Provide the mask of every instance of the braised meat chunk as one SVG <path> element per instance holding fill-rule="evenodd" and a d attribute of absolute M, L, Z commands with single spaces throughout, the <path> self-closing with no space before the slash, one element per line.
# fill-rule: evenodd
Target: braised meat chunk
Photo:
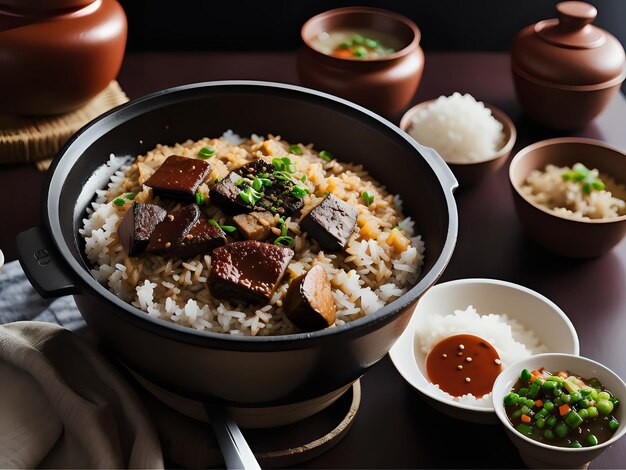
<path fill-rule="evenodd" d="M 130 256 L 135 256 L 140 254 L 147 248 L 150 237 L 154 230 L 157 224 L 161 222 L 165 218 L 167 211 L 156 205 L 133 202 L 131 208 L 127 211 L 119 225 L 117 233 L 121 244 L 126 252 Z"/>
<path fill-rule="evenodd" d="M 290 285 L 283 305 L 287 318 L 295 325 L 304 331 L 312 331 L 325 328 L 334 324 L 336 316 L 336 307 L 329 280 L 323 267 L 316 265 L 306 273 L 293 280 Z"/>
<path fill-rule="evenodd" d="M 240 214 L 233 217 L 233 224 L 237 227 L 240 234 L 246 239 L 262 241 L 268 238 L 271 233 L 271 227 L 275 225 L 275 216 L 268 212 L 252 212 L 248 214 Z"/>
<path fill-rule="evenodd" d="M 190 201 L 194 200 L 197 189 L 211 171 L 211 166 L 205 161 L 197 159 L 173 155 L 168 157 L 149 179 L 144 184 L 152 188 L 155 194 L 164 197 Z"/>
<path fill-rule="evenodd" d="M 284 275 L 286 269 L 294 254 L 291 249 L 275 245 L 252 240 L 231 243 L 215 249 L 212 256 L 210 277 L 208 281 L 209 288 L 213 296 L 233 300 L 241 300 L 251 303 L 268 303 Z"/>
<path fill-rule="evenodd" d="M 190 204 L 169 213 L 155 228 L 150 238 L 146 251 L 159 253 L 170 250 L 180 245 L 183 240 L 188 234 L 200 217 L 200 208 L 195 204 Z"/>
<path fill-rule="evenodd" d="M 276 171 L 273 164 L 262 159 L 258 159 L 231 172 L 223 180 L 212 187 L 210 192 L 211 200 L 217 204 L 225 213 L 233 215 L 255 211 L 266 211 L 273 214 L 290 215 L 301 209 L 303 205 L 302 197 L 305 193 L 300 190 L 293 191 L 296 184 L 290 177 L 288 173 Z"/>
<path fill-rule="evenodd" d="M 227 243 L 225 234 L 220 228 L 210 224 L 205 218 L 200 218 L 191 228 L 188 233 L 179 244 L 173 247 L 172 254 L 177 257 L 183 259 L 194 257 L 198 254 L 210 254 L 212 250 Z"/>
<path fill-rule="evenodd" d="M 338 252 L 344 249 L 355 227 L 358 215 L 358 211 L 352 206 L 331 194 L 326 197 L 301 220 L 300 224 L 301 228 L 317 241 L 322 248 L 328 251 Z"/>

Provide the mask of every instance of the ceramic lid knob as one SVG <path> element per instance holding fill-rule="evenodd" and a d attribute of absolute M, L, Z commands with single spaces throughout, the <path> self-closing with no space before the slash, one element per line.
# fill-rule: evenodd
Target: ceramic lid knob
<path fill-rule="evenodd" d="M 592 24 L 598 13 L 594 6 L 581 1 L 566 1 L 556 5 L 558 18 L 540 21 L 523 29 L 514 39 L 511 54 L 513 70 L 526 78 L 557 86 L 588 86 L 609 87 L 624 80 L 626 57 L 623 47 L 615 37 L 606 31 Z"/>

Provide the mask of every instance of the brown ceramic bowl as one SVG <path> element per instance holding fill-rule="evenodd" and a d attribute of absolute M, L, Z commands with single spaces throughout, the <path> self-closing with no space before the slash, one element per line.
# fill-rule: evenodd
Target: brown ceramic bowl
<path fill-rule="evenodd" d="M 557 138 L 538 142 L 523 149 L 513 158 L 509 170 L 509 176 L 517 214 L 523 226 L 535 241 L 547 249 L 564 256 L 583 258 L 598 256 L 608 251 L 626 236 L 626 215 L 610 219 L 581 221 L 559 215 L 531 201 L 521 193 L 520 189 L 531 171 L 542 170 L 549 164 L 560 166 L 571 166 L 578 162 L 612 176 L 618 182 L 626 182 L 626 153 L 601 141 L 581 138 Z"/>
<path fill-rule="evenodd" d="M 504 135 L 503 144 L 499 151 L 488 159 L 480 162 L 464 163 L 447 163 L 457 179 L 461 187 L 476 185 L 490 175 L 494 173 L 504 165 L 508 158 L 516 142 L 517 132 L 515 126 L 509 117 L 502 111 L 491 105 L 484 103 L 485 107 L 491 110 L 493 117 L 501 123 L 502 122 Z M 405 113 L 400 122 L 400 128 L 409 133 L 412 126 L 414 116 L 421 110 L 428 106 L 436 100 L 427 100 L 411 108 Z"/>
<path fill-rule="evenodd" d="M 301 29 L 301 36 L 304 44 L 298 55 L 298 70 L 301 81 L 307 86 L 334 94 L 360 104 L 376 112 L 389 117 L 395 116 L 408 106 L 416 91 L 420 82 L 424 66 L 424 55 L 419 43 L 421 36 L 420 30 L 411 20 L 395 13 L 381 9 L 361 7 L 347 7 L 332 10 L 322 13 L 308 20 Z M 311 43 L 322 32 L 331 32 L 345 29 L 364 29 L 378 31 L 398 39 L 402 46 L 398 51 L 383 58 L 373 60 L 351 59 L 332 57 L 317 50 Z"/>

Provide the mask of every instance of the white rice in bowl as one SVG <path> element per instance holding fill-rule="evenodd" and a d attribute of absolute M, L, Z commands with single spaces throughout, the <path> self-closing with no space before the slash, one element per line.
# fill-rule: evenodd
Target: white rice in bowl
<path fill-rule="evenodd" d="M 569 167 L 559 167 L 551 164 L 546 166 L 545 171 L 533 170 L 526 179 L 525 184 L 520 187 L 521 193 L 534 203 L 544 207 L 562 216 L 578 220 L 609 219 L 621 216 L 626 214 L 626 189 L 624 185 L 617 182 L 611 176 L 601 173 L 596 169 L 590 170 L 593 176 L 600 179 L 605 185 L 605 190 L 593 190 L 587 193 L 583 190 L 583 186 L 578 182 L 570 181 L 564 181 L 563 174 L 573 170 Z"/>
<path fill-rule="evenodd" d="M 542 344 L 533 332 L 525 329 L 521 324 L 504 314 L 493 313 L 487 314 L 479 314 L 474 307 L 470 305 L 464 310 L 458 310 L 446 315 L 433 314 L 422 316 L 415 330 L 415 347 L 417 352 L 425 357 L 439 342 L 448 337 L 459 334 L 469 334 L 480 337 L 490 343 L 496 350 L 502 362 L 503 369 L 514 362 L 533 355 L 547 352 L 547 348 Z M 429 382 L 429 386 L 437 393 L 455 401 L 469 405 L 491 406 L 491 393 L 480 397 L 469 394 L 458 397 L 453 396 L 441 390 L 438 385 Z"/>
<path fill-rule="evenodd" d="M 447 163 L 473 163 L 488 160 L 496 154 L 504 145 L 503 124 L 493 117 L 490 109 L 469 94 L 462 95 L 457 92 L 448 97 L 442 96 L 424 108 L 418 111 L 413 117 L 409 133 L 417 141 L 423 145 L 434 148 Z"/>
<path fill-rule="evenodd" d="M 261 137 L 253 134 L 249 139 L 244 139 L 229 130 L 221 138 L 205 138 L 195 142 L 191 140 L 170 146 L 160 145 L 130 163 L 112 156 L 108 166 L 119 168 L 111 178 L 106 190 L 98 191 L 80 231 L 85 241 L 85 254 L 92 267 L 92 275 L 117 296 L 154 317 L 199 330 L 239 335 L 277 335 L 299 332 L 287 319 L 281 307 L 291 280 L 318 264 L 323 266 L 330 281 L 337 309 L 335 327 L 374 312 L 406 293 L 417 281 L 423 264 L 424 244 L 420 236 L 414 233 L 414 222 L 402 214 L 399 196 L 388 193 L 384 187 L 370 177 L 362 166 L 336 161 L 326 162 L 312 146 L 299 144 L 302 155 L 290 153 L 291 144 L 276 136 Z M 195 158 L 200 150 L 208 145 L 216 150 L 210 160 L 211 172 L 199 189 L 208 202 L 202 208 L 203 215 L 223 225 L 229 220 L 216 206 L 210 204 L 209 184 L 224 177 L 231 171 L 261 156 L 288 157 L 296 164 L 296 177 L 306 176 L 313 189 L 304 199 L 303 215 L 330 193 L 356 207 L 359 213 L 356 228 L 342 253 L 326 253 L 299 228 L 298 218 L 288 218 L 285 223 L 293 234 L 295 255 L 284 277 L 268 305 L 248 306 L 213 297 L 206 284 L 211 268 L 211 257 L 208 253 L 184 260 L 171 257 L 144 254 L 138 257 L 128 257 L 118 239 L 117 228 L 131 204 L 115 205 L 112 201 L 126 193 L 136 193 L 134 201 L 145 203 L 159 203 L 169 210 L 179 208 L 179 204 L 161 201 L 154 197 L 151 189 L 143 184 L 168 156 L 173 155 Z M 362 191 L 368 191 L 375 199 L 369 206 L 363 205 Z"/>

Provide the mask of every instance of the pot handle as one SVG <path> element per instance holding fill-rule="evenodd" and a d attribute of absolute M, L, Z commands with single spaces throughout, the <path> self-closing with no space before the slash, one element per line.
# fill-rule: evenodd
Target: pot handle
<path fill-rule="evenodd" d="M 450 168 L 436 150 L 430 147 L 421 146 L 421 152 L 426 154 L 430 157 L 429 159 L 433 166 L 437 168 L 440 172 L 444 184 L 444 188 L 448 189 L 452 194 L 459 186 L 458 181 Z"/>
<path fill-rule="evenodd" d="M 57 250 L 48 234 L 39 227 L 34 227 L 17 235 L 16 242 L 19 261 L 28 279 L 38 294 L 44 298 L 58 297 L 73 294 L 78 294 L 80 290 L 76 281 L 68 274 L 67 269 L 64 265 Z"/>

